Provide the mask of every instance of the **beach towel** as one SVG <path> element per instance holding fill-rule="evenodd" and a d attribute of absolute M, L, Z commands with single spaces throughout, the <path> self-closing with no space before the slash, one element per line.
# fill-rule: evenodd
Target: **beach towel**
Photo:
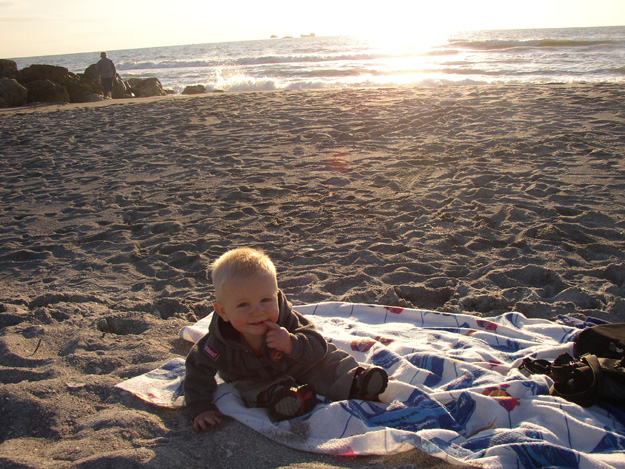
<path fill-rule="evenodd" d="M 418 449 L 448 462 L 490 468 L 528 467 L 601 467 L 625 468 L 625 411 L 606 404 L 584 408 L 559 397 L 549 395 L 550 379 L 543 375 L 525 375 L 518 368 L 525 357 L 552 360 L 563 352 L 572 352 L 574 338 L 585 328 L 598 323 L 591 318 L 583 321 L 569 317 L 559 317 L 557 321 L 530 319 L 516 311 L 489 318 L 404 308 L 333 302 L 295 306 L 297 311 L 309 317 L 328 341 L 351 354 L 360 362 L 383 367 L 390 376 L 389 386 L 377 402 L 354 400 L 331 402 L 319 396 L 320 401 L 311 413 L 291 421 L 271 422 L 265 409 L 245 407 L 233 387 L 222 381 L 214 398 L 219 410 L 275 441 L 298 450 L 337 455 L 384 455 Z M 182 387 L 185 360 L 179 356 L 151 373 L 123 382 L 119 386 L 157 405 L 179 407 L 183 404 Z M 182 338 L 194 342 L 207 332 L 209 316 L 179 331 Z"/>

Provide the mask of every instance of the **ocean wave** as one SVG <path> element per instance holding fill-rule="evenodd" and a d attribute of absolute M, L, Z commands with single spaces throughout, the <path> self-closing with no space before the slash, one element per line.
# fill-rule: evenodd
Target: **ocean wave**
<path fill-rule="evenodd" d="M 253 77 L 248 75 L 214 76 L 203 83 L 208 92 L 217 91 L 236 92 L 319 89 L 362 88 L 385 86 L 400 87 L 425 86 L 429 87 L 444 86 L 476 85 L 491 83 L 494 81 L 488 78 L 489 73 L 477 74 L 473 78 L 463 74 L 454 76 L 432 70 L 431 73 L 415 73 L 413 77 L 398 81 L 396 75 L 376 73 L 339 77 L 318 75 L 303 76 L 296 78 L 286 79 L 282 77 L 277 78 Z M 182 93 L 183 86 L 179 85 L 170 86 L 175 92 Z"/>
<path fill-rule="evenodd" d="M 566 48 L 614 47 L 623 44 L 619 41 L 605 40 L 586 40 L 564 39 L 549 39 L 529 40 L 474 40 L 450 39 L 450 50 L 459 49 L 463 49 L 483 51 L 492 51 L 516 49 L 533 49 Z"/>
<path fill-rule="evenodd" d="M 563 47 L 567 48 L 605 46 L 609 46 L 618 45 L 618 41 L 604 40 L 584 40 L 562 39 L 544 39 L 540 41 L 539 47 Z"/>
<path fill-rule="evenodd" d="M 407 41 L 390 48 L 388 43 L 347 36 L 283 41 L 266 40 L 208 44 L 195 44 L 155 48 L 117 50 L 109 53 L 123 79 L 157 77 L 166 88 L 180 92 L 188 85 L 203 84 L 210 90 L 241 91 L 386 86 L 428 86 L 493 83 L 597 82 L 625 82 L 625 27 L 535 30 L 469 31 L 456 33 L 453 37 L 424 48 L 425 44 Z M 79 53 L 60 56 L 25 58 L 17 60 L 18 70 L 35 62 L 61 65 L 80 73 L 94 60 L 94 54 Z"/>
<path fill-rule="evenodd" d="M 366 63 L 371 61 L 401 58 L 408 58 L 428 54 L 394 53 L 371 53 L 367 54 L 358 53 L 354 54 L 320 55 L 282 55 L 246 56 L 237 58 L 219 57 L 209 60 L 191 60 L 187 61 L 177 60 L 149 61 L 124 61 L 116 65 L 118 70 L 126 71 L 133 70 L 142 70 L 188 68 L 197 68 L 218 67 L 226 65 L 233 66 L 250 66 L 302 64 L 308 64 L 338 62 Z M 444 51 L 434 55 L 449 55 Z"/>
<path fill-rule="evenodd" d="M 291 55 L 273 56 L 251 57 L 241 57 L 236 60 L 236 64 L 241 65 L 253 65 L 276 64 L 301 63 L 309 63 L 341 61 L 365 61 L 379 58 L 379 56 L 366 54 L 350 54 L 346 55 L 332 55 L 328 56 L 322 55 Z"/>
<path fill-rule="evenodd" d="M 430 56 L 434 57 L 438 56 L 442 56 L 455 55 L 460 53 L 460 50 L 454 49 L 436 49 L 425 52 L 420 55 L 425 57 Z"/>
<path fill-rule="evenodd" d="M 169 69 L 198 68 L 221 66 L 228 62 L 228 59 L 222 58 L 212 60 L 190 60 L 186 61 L 178 60 L 149 61 L 137 62 L 129 61 L 116 64 L 117 70 L 146 70 Z"/>
<path fill-rule="evenodd" d="M 390 82 L 383 82 L 367 80 L 348 82 L 313 80 L 301 80 L 288 82 L 284 82 L 277 80 L 243 80 L 227 83 L 205 85 L 209 92 L 217 90 L 231 92 L 268 91 L 281 90 L 300 90 L 323 89 L 352 88 L 367 88 L 383 86 L 389 86 L 402 88 L 406 87 L 425 86 L 429 87 L 450 86 L 477 85 L 484 85 L 489 83 L 488 81 L 465 78 L 458 79 L 430 78 L 420 78 L 413 81 L 401 84 Z"/>
<path fill-rule="evenodd" d="M 193 68 L 213 67 L 227 65 L 240 66 L 253 65 L 251 66 L 278 64 L 309 63 L 321 63 L 339 61 L 366 61 L 384 58 L 390 56 L 383 54 L 347 54 L 345 55 L 310 55 L 306 56 L 296 55 L 272 55 L 256 57 L 246 56 L 237 58 L 219 57 L 208 60 L 191 60 L 187 61 L 177 60 L 147 61 L 124 61 L 116 64 L 117 70 L 139 70 L 160 69 Z"/>
<path fill-rule="evenodd" d="M 457 75 L 465 75 L 470 76 L 474 75 L 491 76 L 495 77 L 510 74 L 506 71 L 500 70 L 473 69 L 442 69 L 437 72 L 444 74 Z"/>

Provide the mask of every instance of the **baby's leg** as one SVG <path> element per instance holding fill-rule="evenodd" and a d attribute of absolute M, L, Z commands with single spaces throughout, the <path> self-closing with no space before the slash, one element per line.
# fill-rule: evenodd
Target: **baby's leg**
<path fill-rule="evenodd" d="M 294 379 L 289 376 L 282 376 L 272 381 L 260 382 L 252 380 L 238 380 L 232 383 L 239 393 L 244 403 L 248 407 L 269 407 L 273 396 L 278 389 L 285 387 L 289 387 L 294 384 Z"/>
<path fill-rule="evenodd" d="M 345 352 L 336 348 L 333 344 L 329 343 L 327 352 L 324 358 L 307 372 L 301 376 L 296 377 L 297 382 L 311 384 L 317 394 L 322 395 L 331 400 L 336 401 L 349 399 L 354 379 L 360 368 L 359 364 L 352 356 Z"/>

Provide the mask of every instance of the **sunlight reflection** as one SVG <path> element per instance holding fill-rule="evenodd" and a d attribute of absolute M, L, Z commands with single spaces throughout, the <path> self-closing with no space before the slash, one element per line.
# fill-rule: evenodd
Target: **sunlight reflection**
<path fill-rule="evenodd" d="M 368 53 L 378 58 L 371 63 L 370 74 L 363 70 L 362 74 L 354 80 L 376 85 L 390 84 L 407 85 L 428 80 L 435 82 L 443 78 L 442 68 L 444 62 L 448 60 L 449 54 L 441 45 L 447 45 L 453 33 L 449 31 L 420 29 L 420 31 L 406 31 L 401 29 L 396 31 L 389 31 L 382 35 L 380 31 L 370 34 L 363 40 L 369 48 Z"/>

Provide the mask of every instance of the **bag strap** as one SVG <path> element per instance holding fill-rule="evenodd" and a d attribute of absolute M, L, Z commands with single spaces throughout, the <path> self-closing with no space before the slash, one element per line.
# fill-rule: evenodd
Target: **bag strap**
<path fill-rule="evenodd" d="M 530 375 L 536 374 L 540 374 L 551 375 L 551 362 L 543 359 L 538 359 L 524 358 L 521 364 L 518 368 L 522 373 L 525 369 Z"/>
<path fill-rule="evenodd" d="M 587 354 L 580 358 L 580 362 L 575 363 L 571 362 L 560 365 L 552 364 L 552 376 L 554 383 L 550 390 L 550 394 L 562 397 L 585 407 L 592 405 L 599 389 L 600 383 L 603 379 L 603 375 L 599 361 L 595 355 Z"/>

